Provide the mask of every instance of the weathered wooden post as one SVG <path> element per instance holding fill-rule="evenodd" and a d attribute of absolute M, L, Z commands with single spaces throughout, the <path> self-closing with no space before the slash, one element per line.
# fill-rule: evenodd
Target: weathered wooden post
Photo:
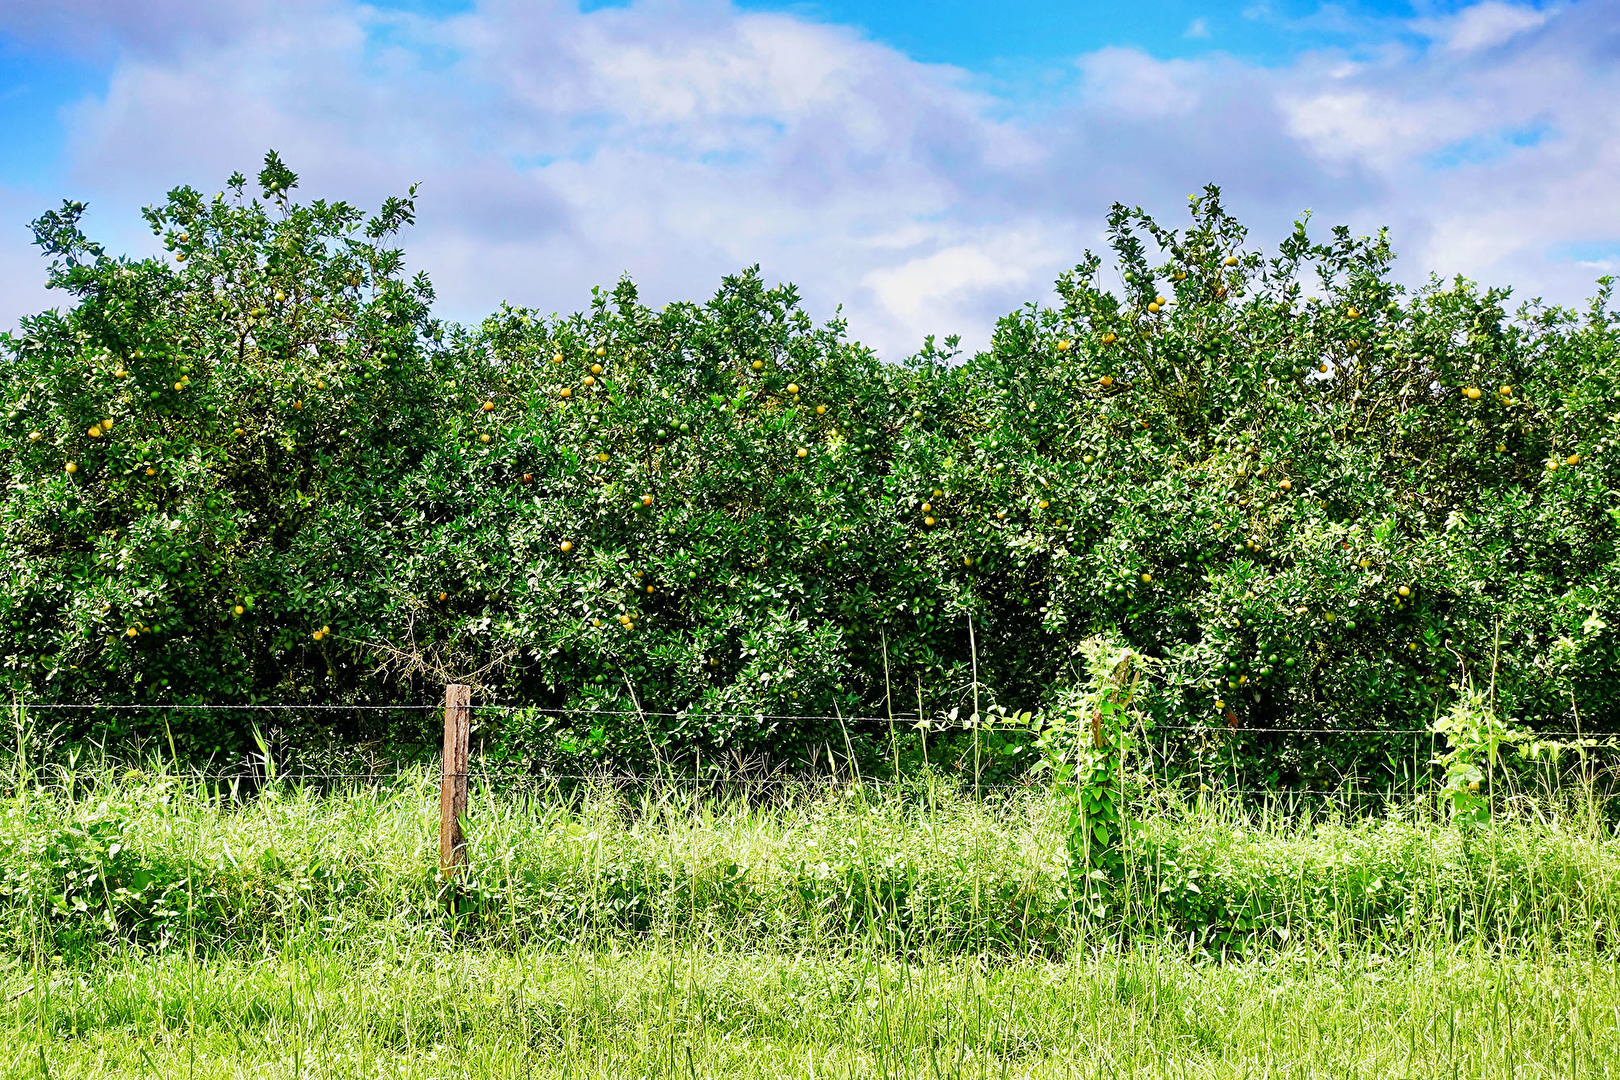
<path fill-rule="evenodd" d="M 458 867 L 466 862 L 465 838 L 460 824 L 467 810 L 470 718 L 470 687 L 462 684 L 447 684 L 445 693 L 444 732 L 440 801 L 440 873 L 447 878 L 454 876 Z"/>

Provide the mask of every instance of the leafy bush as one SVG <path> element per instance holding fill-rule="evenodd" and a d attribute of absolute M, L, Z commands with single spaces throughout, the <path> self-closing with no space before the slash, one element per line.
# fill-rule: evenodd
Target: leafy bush
<path fill-rule="evenodd" d="M 999 321 L 987 351 L 965 358 L 948 339 L 894 365 L 804 315 L 791 286 L 767 287 L 756 268 L 726 279 L 711 301 L 649 309 L 626 280 L 567 317 L 506 306 L 476 327 L 442 326 L 428 315 L 431 290 L 384 241 L 414 214 L 408 197 L 369 217 L 343 204 L 292 202 L 295 179 L 272 154 L 252 198 L 241 176 L 213 200 L 181 187 L 147 217 L 177 261 L 112 259 L 82 235 L 76 203 L 35 223 L 71 308 L 30 317 L 6 339 L 6 585 L 0 589 L 0 656 L 11 692 L 41 703 L 431 702 L 446 678 L 477 682 L 481 700 L 537 708 L 500 743 L 509 754 L 633 764 L 743 756 L 793 763 L 855 749 L 873 762 L 894 752 L 887 717 L 1050 708 L 1082 684 L 1077 644 L 1103 633 L 1154 660 L 1153 720 L 1185 765 L 1237 760 L 1258 784 L 1336 785 L 1345 774 L 1427 769 L 1427 742 L 1380 733 L 1426 728 L 1472 678 L 1495 674 L 1493 710 L 1521 725 L 1615 730 L 1619 504 L 1620 329 L 1606 278 L 1585 312 L 1526 303 L 1509 315 L 1505 291 L 1437 280 L 1410 294 L 1390 280 L 1386 237 L 1310 239 L 1303 222 L 1271 257 L 1250 248 L 1213 187 L 1194 200 L 1185 231 L 1117 206 L 1109 223 L 1122 292 L 1103 287 L 1104 260 L 1090 253 L 1059 281 L 1056 307 L 1027 306 Z M 242 750 L 246 730 L 192 712 L 167 718 L 180 754 Z M 107 721 L 91 713 L 79 735 L 154 735 L 157 719 Z M 355 723 L 332 734 L 422 740 L 420 731 Z M 1251 730 L 1305 726 L 1346 732 L 1312 740 Z M 1218 730 L 1184 743 L 1180 727 Z"/>

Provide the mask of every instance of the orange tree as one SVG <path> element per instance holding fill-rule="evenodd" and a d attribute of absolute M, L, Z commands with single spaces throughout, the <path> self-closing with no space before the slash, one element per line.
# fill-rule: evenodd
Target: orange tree
<path fill-rule="evenodd" d="M 256 199 L 176 193 L 149 217 L 184 263 L 109 260 L 80 235 L 74 205 L 36 225 L 76 306 L 27 320 L 8 349 L 6 674 L 17 694 L 77 701 L 375 701 L 431 698 L 444 678 L 475 679 L 486 698 L 556 710 L 505 733 L 513 749 L 624 762 L 747 754 L 788 761 L 885 746 L 888 724 L 861 718 L 972 711 L 975 659 L 980 703 L 1039 709 L 1074 688 L 1078 642 L 1103 632 L 1160 661 L 1149 707 L 1167 734 L 1203 727 L 1258 780 L 1306 784 L 1412 757 L 1413 741 L 1375 733 L 1422 726 L 1469 681 L 1492 682 L 1501 714 L 1542 727 L 1614 725 L 1616 553 L 1616 326 L 1606 281 L 1587 311 L 1505 306 L 1506 295 L 1456 280 L 1407 293 L 1390 281 L 1387 241 L 1295 231 L 1270 258 L 1252 249 L 1211 188 L 1179 231 L 1117 206 L 1109 219 L 1121 289 L 1102 286 L 1103 259 L 1092 255 L 1059 280 L 1057 306 L 1029 306 L 999 321 L 988 350 L 968 358 L 931 340 L 904 364 L 885 364 L 751 271 L 726 279 L 711 301 L 649 309 L 625 281 L 570 317 L 505 306 L 476 327 L 440 327 L 426 313 L 431 292 L 382 241 L 412 214 L 408 198 L 367 219 L 349 207 L 291 202 L 292 175 L 271 159 Z M 182 735 L 201 751 L 242 737 L 190 723 Z M 1324 740 L 1266 733 L 1301 725 L 1345 732 Z"/>

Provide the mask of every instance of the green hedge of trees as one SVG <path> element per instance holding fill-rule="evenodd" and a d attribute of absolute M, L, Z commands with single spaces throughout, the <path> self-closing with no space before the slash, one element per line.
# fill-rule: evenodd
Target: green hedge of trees
<path fill-rule="evenodd" d="M 1051 707 L 1074 685 L 1078 641 L 1107 633 L 1159 659 L 1150 707 L 1166 741 L 1189 729 L 1327 727 L 1354 733 L 1321 740 L 1239 731 L 1219 740 L 1277 783 L 1312 783 L 1406 746 L 1364 732 L 1427 726 L 1466 686 L 1492 687 L 1499 712 L 1533 728 L 1620 727 L 1615 624 L 1620 618 L 1620 349 L 1608 278 L 1584 311 L 1526 303 L 1457 278 L 1409 292 L 1392 282 L 1386 237 L 1312 240 L 1302 222 L 1272 255 L 1256 251 L 1210 187 L 1179 231 L 1118 205 L 1109 217 L 1113 265 L 1090 253 L 1057 283 L 1057 306 L 1029 305 L 999 320 L 989 349 L 971 357 L 932 339 L 904 363 L 883 363 L 836 322 L 814 325 L 791 286 L 767 287 L 756 268 L 725 279 L 711 300 L 648 308 L 627 279 L 565 318 L 507 305 L 475 327 L 435 321 L 427 279 L 407 276 L 392 237 L 415 217 L 411 195 L 367 215 L 345 203 L 295 203 L 293 175 L 272 153 L 253 188 L 240 174 L 216 197 L 182 186 L 145 214 L 170 259 L 116 259 L 83 235 L 77 202 L 41 217 L 34 230 L 71 305 L 30 317 L 0 343 L 5 366 L 4 583 L 0 590 L 0 677 L 16 700 L 43 703 L 346 703 L 436 700 L 445 679 L 474 680 L 483 700 L 578 711 L 506 733 L 514 748 L 626 764 L 739 755 L 792 763 L 852 742 L 886 756 L 887 724 L 838 718 L 971 712 L 976 671 L 981 710 Z M 180 754 L 233 753 L 250 737 L 243 723 L 168 717 Z M 118 741 L 158 721 L 90 712 L 72 734 Z"/>

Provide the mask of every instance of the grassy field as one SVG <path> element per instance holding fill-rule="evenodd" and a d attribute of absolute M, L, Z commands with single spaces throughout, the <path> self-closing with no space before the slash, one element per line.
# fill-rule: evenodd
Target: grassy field
<path fill-rule="evenodd" d="M 1126 876 L 1086 911 L 1069 904 L 1058 805 L 1040 790 L 1011 790 L 978 801 L 943 787 L 806 787 L 726 794 L 677 786 L 475 791 L 470 817 L 473 849 L 463 892 L 451 906 L 436 877 L 436 792 L 428 774 L 334 792 L 274 786 L 247 800 L 162 772 L 95 772 L 17 787 L 0 805 L 0 1041 L 0 1075 L 33 1076 L 1262 1076 L 1609 1076 L 1620 1069 L 1620 975 L 1613 936 L 1620 913 L 1620 842 L 1593 798 L 1515 798 L 1486 826 L 1461 830 L 1415 804 L 1357 816 L 1332 807 L 1159 798 L 1140 805 Z"/>

